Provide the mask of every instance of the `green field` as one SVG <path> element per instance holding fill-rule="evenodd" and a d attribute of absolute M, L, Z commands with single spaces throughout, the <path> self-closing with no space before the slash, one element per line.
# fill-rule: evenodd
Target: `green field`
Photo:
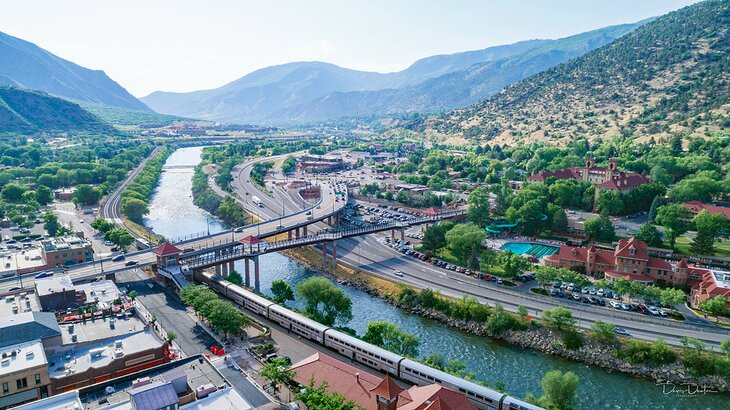
<path fill-rule="evenodd" d="M 690 250 L 692 239 L 684 236 L 677 238 L 675 248 L 677 252 L 687 255 L 693 255 Z M 730 257 L 730 242 L 715 242 L 716 253 L 711 256 L 726 257 Z M 664 245 L 666 248 L 670 248 L 668 243 Z"/>

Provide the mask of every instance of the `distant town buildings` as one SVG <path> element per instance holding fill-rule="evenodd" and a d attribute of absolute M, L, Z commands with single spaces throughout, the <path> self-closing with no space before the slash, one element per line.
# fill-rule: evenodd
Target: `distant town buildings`
<path fill-rule="evenodd" d="M 347 165 L 341 155 L 326 155 L 322 156 L 316 155 L 305 155 L 297 158 L 296 168 L 298 171 L 306 173 L 325 173 L 345 169 Z"/>
<path fill-rule="evenodd" d="M 695 200 L 692 201 L 684 202 L 683 205 L 690 213 L 694 215 L 699 214 L 702 210 L 706 210 L 708 212 L 712 214 L 719 214 L 724 215 L 726 219 L 730 220 L 730 207 L 716 206 L 718 205 L 708 204 Z"/>

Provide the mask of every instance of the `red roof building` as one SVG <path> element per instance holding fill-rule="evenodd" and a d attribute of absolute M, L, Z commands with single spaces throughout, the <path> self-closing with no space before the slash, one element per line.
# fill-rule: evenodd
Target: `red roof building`
<path fill-rule="evenodd" d="M 477 408 L 465 395 L 437 384 L 422 386 L 415 386 L 405 389 L 388 376 L 381 378 L 361 370 L 322 353 L 317 353 L 291 366 L 297 372 L 294 381 L 300 385 L 305 386 L 313 379 L 316 386 L 326 382 L 328 391 L 340 393 L 347 399 L 368 410 L 476 410 Z"/>
<path fill-rule="evenodd" d="M 716 270 L 703 268 L 692 267 L 688 268 L 695 271 L 701 278 L 692 287 L 690 294 L 690 301 L 692 305 L 697 306 L 702 301 L 718 296 L 730 298 L 730 272 Z M 730 308 L 730 303 L 727 303 L 725 307 Z"/>
<path fill-rule="evenodd" d="M 587 274 L 594 276 L 604 274 L 607 280 L 623 279 L 651 283 L 659 281 L 676 286 L 682 286 L 688 283 L 688 280 L 698 280 L 700 275 L 692 269 L 688 269 L 686 262 L 681 261 L 674 266 L 669 262 L 659 258 L 649 256 L 648 245 L 644 242 L 633 237 L 620 240 L 613 251 L 597 249 L 592 243 L 589 248 L 566 246 L 561 246 L 559 252 L 542 259 L 545 265 L 569 269 L 578 266 L 584 267 Z"/>
<path fill-rule="evenodd" d="M 716 214 L 720 214 L 724 215 L 726 219 L 730 220 L 730 207 L 726 207 L 709 204 L 704 203 L 699 201 L 694 200 L 692 201 L 684 202 L 683 204 L 691 214 L 695 215 L 699 213 L 703 210 L 706 210 L 710 213 Z"/>
<path fill-rule="evenodd" d="M 182 251 L 171 243 L 170 242 L 166 242 L 156 248 L 152 251 L 157 257 L 158 266 L 165 268 L 169 266 L 174 266 L 179 264 L 179 255 Z"/>

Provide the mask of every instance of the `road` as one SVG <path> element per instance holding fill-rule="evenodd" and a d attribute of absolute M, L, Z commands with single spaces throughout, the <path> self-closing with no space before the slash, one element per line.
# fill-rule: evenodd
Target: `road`
<path fill-rule="evenodd" d="M 405 256 L 384 244 L 382 240 L 384 234 L 338 241 L 338 259 L 364 272 L 389 280 L 396 280 L 392 272 L 399 269 L 405 275 L 396 279 L 419 288 L 441 289 L 442 294 L 458 298 L 465 294 L 473 296 L 482 302 L 493 304 L 499 303 L 509 311 L 516 311 L 518 306 L 524 305 L 534 317 L 540 317 L 543 310 L 561 306 L 571 308 L 580 327 L 589 328 L 595 320 L 613 323 L 628 330 L 634 337 L 647 340 L 654 340 L 661 338 L 674 345 L 681 345 L 680 339 L 685 336 L 694 337 L 704 341 L 714 349 L 723 341 L 730 339 L 730 331 L 720 328 L 690 323 L 683 323 L 600 307 L 574 303 L 560 299 L 540 296 L 482 281 L 428 264 L 414 258 Z M 270 218 L 275 218 L 283 205 L 288 210 L 294 209 L 298 206 L 291 196 L 275 190 L 272 197 L 263 195 L 247 178 L 234 178 L 233 188 L 240 194 L 247 190 L 251 196 L 256 192 L 266 206 L 257 210 Z M 248 209 L 251 204 L 243 203 Z"/>

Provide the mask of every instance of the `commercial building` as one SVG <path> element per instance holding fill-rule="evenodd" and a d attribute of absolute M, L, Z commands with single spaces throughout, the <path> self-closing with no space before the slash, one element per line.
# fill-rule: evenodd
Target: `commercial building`
<path fill-rule="evenodd" d="M 345 169 L 347 164 L 341 156 L 329 155 L 322 156 L 314 155 L 305 155 L 297 158 L 296 169 L 299 171 L 306 173 L 315 173 L 330 172 Z"/>
<path fill-rule="evenodd" d="M 72 201 L 74 194 L 75 196 L 76 188 L 71 187 L 73 188 L 60 188 L 53 191 L 54 197 L 56 200 L 61 201 Z"/>
<path fill-rule="evenodd" d="M 690 301 L 692 305 L 696 306 L 702 301 L 718 296 L 730 298 L 730 272 L 707 268 L 699 268 L 701 272 L 700 280 L 693 284 L 690 294 Z M 727 303 L 725 307 L 730 308 L 730 303 Z"/>
<path fill-rule="evenodd" d="M 42 269 L 51 269 L 61 265 L 70 265 L 92 261 L 93 259 L 93 251 L 91 243 L 87 240 L 74 236 L 65 236 L 41 241 L 41 249 L 43 258 L 46 266 Z"/>
<path fill-rule="evenodd" d="M 400 386 L 390 377 L 381 378 L 340 361 L 322 353 L 317 353 L 291 366 L 296 373 L 293 381 L 305 388 L 313 379 L 316 387 L 326 381 L 329 390 L 341 394 L 347 399 L 368 410 L 434 410 L 438 409 L 469 410 L 478 409 L 465 395 L 437 384 L 421 386 L 413 386 L 407 389 Z"/>
<path fill-rule="evenodd" d="M 50 383 L 48 362 L 44 350 L 44 346 L 40 340 L 34 340 L 0 348 L 1 355 L 0 364 L 0 409 L 47 397 L 50 395 L 49 383 Z"/>

